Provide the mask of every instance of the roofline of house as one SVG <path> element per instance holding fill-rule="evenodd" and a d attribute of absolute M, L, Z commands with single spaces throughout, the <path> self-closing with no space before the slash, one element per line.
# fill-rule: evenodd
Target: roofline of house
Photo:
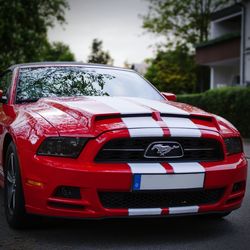
<path fill-rule="evenodd" d="M 241 36 L 240 32 L 231 32 L 233 33 L 226 34 L 217 38 L 208 40 L 208 41 L 201 43 L 195 45 L 196 50 L 197 49 L 205 47 L 212 46 L 215 44 L 221 43 L 229 40 L 235 39 L 241 37 Z"/>

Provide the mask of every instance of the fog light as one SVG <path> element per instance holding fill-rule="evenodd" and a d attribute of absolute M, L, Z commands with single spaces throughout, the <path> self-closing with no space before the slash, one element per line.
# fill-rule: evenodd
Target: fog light
<path fill-rule="evenodd" d="M 81 199 L 80 188 L 78 187 L 62 186 L 61 186 L 57 188 L 54 194 L 54 197 L 57 197 L 71 199 Z"/>
<path fill-rule="evenodd" d="M 245 186 L 245 182 L 243 180 L 242 182 L 238 182 L 233 185 L 232 193 L 240 192 L 240 191 L 244 190 Z"/>

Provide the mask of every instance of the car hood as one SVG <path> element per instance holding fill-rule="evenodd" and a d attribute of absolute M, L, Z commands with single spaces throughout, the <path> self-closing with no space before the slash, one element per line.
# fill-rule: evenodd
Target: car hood
<path fill-rule="evenodd" d="M 104 96 L 102 97 L 85 97 L 51 98 L 41 98 L 38 102 L 27 105 L 32 111 L 37 113 L 50 123 L 54 127 L 55 127 L 60 135 L 67 136 L 69 135 L 94 137 L 105 131 L 117 129 L 125 129 L 159 127 L 173 127 L 194 129 L 193 123 L 195 123 L 197 129 L 204 129 L 213 130 L 219 132 L 222 128 L 215 117 L 211 114 L 192 106 L 183 103 L 164 101 L 158 101 L 140 98 L 122 97 L 110 97 Z M 165 122 L 168 117 L 177 118 L 176 123 L 172 121 L 167 126 Z M 229 124 L 224 124 L 224 131 L 232 132 L 232 128 Z M 183 122 L 183 118 L 185 118 L 193 122 Z"/>

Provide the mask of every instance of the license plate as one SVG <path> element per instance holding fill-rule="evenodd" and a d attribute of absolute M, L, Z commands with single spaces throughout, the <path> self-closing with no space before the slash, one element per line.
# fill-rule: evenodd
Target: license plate
<path fill-rule="evenodd" d="M 196 173 L 192 174 L 153 174 L 155 175 L 147 174 L 135 174 L 133 177 L 133 190 L 154 190 L 181 189 L 202 188 L 204 184 L 205 173 Z"/>

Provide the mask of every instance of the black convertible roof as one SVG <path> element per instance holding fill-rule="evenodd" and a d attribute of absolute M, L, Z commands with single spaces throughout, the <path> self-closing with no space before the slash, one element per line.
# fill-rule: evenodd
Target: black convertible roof
<path fill-rule="evenodd" d="M 9 70 L 13 70 L 16 68 L 36 67 L 56 66 L 79 66 L 104 68 L 108 68 L 115 69 L 124 70 L 133 71 L 132 69 L 128 69 L 120 67 L 113 66 L 101 64 L 84 63 L 78 62 L 31 62 L 33 63 L 29 63 L 17 64 L 13 65 L 8 68 Z"/>

